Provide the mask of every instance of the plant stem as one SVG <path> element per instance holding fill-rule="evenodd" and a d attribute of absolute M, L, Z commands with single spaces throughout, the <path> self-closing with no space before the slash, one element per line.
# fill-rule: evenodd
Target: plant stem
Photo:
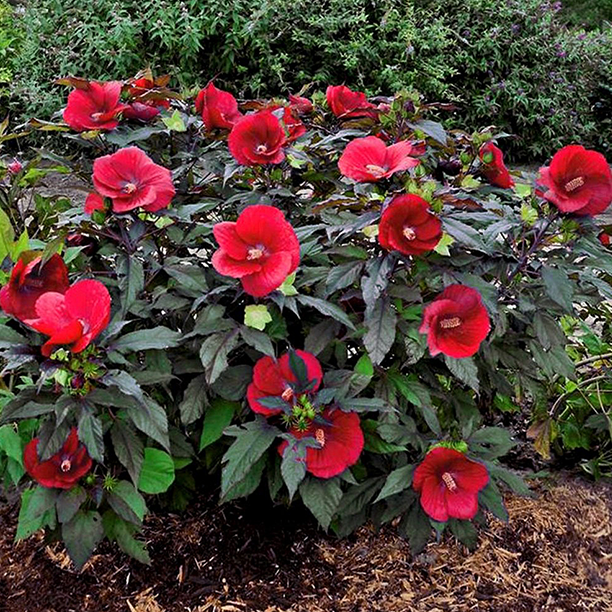
<path fill-rule="evenodd" d="M 511 272 L 506 281 L 506 285 L 509 285 L 518 273 L 522 271 L 529 259 L 542 243 L 546 232 L 550 226 L 558 217 L 558 213 L 555 213 L 546 220 L 546 221 L 537 232 L 534 238 L 534 240 L 531 246 L 526 252 L 522 254 L 514 270 Z"/>
<path fill-rule="evenodd" d="M 579 383 L 575 389 L 566 392 L 559 396 L 555 401 L 550 409 L 549 414 L 552 417 L 554 417 L 559 406 L 563 400 L 581 388 L 591 383 L 606 379 L 608 375 L 600 375 L 584 380 Z"/>

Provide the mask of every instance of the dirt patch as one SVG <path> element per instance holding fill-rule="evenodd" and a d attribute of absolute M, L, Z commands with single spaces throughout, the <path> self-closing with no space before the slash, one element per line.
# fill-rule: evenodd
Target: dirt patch
<path fill-rule="evenodd" d="M 0 612 L 10 612 L 351 612 L 609 612 L 612 608 L 612 491 L 605 485 L 594 486 L 580 481 L 565 481 L 549 488 L 541 486 L 537 499 L 508 498 L 510 524 L 494 521 L 481 534 L 478 549 L 471 555 L 450 537 L 429 545 L 422 554 L 413 559 L 406 543 L 388 528 L 379 533 L 368 527 L 342 542 L 321 533 L 305 512 L 265 508 L 257 499 L 231 506 L 217 506 L 212 497 L 194 504 L 185 515 L 155 515 L 147 521 L 145 532 L 153 560 L 152 568 L 131 561 L 107 543 L 79 575 L 73 571 L 61 545 L 48 546 L 40 536 L 14 546 L 15 507 L 0 508 Z"/>

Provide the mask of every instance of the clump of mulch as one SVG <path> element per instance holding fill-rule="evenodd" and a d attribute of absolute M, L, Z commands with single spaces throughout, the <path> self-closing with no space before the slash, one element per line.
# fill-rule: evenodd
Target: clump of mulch
<path fill-rule="evenodd" d="M 406 543 L 389 528 L 377 533 L 373 528 L 363 528 L 355 535 L 340 541 L 321 532 L 305 512 L 266 508 L 254 500 L 235 505 L 217 507 L 212 498 L 200 501 L 183 515 L 155 515 L 147 521 L 145 531 L 154 564 L 149 568 L 130 560 L 106 543 L 80 574 L 75 573 L 61 545 L 46 545 L 41 535 L 14 546 L 15 508 L 0 509 L 0 612 L 352 612 L 608 612 L 612 610 L 612 493 L 606 485 L 594 485 L 571 479 L 549 487 L 540 485 L 537 499 L 507 498 L 511 521 L 507 524 L 494 520 L 481 533 L 478 547 L 472 554 L 450 537 L 429 545 L 423 553 L 413 558 Z"/>

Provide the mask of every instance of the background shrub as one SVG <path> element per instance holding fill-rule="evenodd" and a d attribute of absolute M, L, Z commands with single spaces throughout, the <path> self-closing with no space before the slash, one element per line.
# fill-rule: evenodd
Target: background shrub
<path fill-rule="evenodd" d="M 573 2 L 577 12 L 561 11 L 561 4 L 543 0 L 418 0 L 397 3 L 386 0 L 370 0 L 286 3 L 282 0 L 238 0 L 230 5 L 219 0 L 205 2 L 86 0 L 32 0 L 23 19 L 25 38 L 15 69 L 16 75 L 11 106 L 14 114 L 46 116 L 60 105 L 62 93 L 50 83 L 52 78 L 77 73 L 100 79 L 130 77 L 149 63 L 161 72 L 170 72 L 187 88 L 216 77 L 219 84 L 244 97 L 282 94 L 311 81 L 319 86 L 341 82 L 367 90 L 370 94 L 407 88 L 419 90 L 428 100 L 455 101 L 460 107 L 451 119 L 454 124 L 471 126 L 495 124 L 508 132 L 520 135 L 509 146 L 515 159 L 549 155 L 559 146 L 576 141 L 601 149 L 607 148 L 612 132 L 609 117 L 612 104 L 612 37 L 608 29 L 576 30 L 564 25 L 593 18 L 592 25 L 608 14 L 604 3 L 588 3 L 589 12 Z"/>

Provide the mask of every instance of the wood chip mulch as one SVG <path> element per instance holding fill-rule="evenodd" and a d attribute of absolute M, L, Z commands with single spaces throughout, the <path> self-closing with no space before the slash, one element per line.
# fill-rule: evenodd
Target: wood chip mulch
<path fill-rule="evenodd" d="M 612 490 L 605 484 L 592 485 L 580 480 L 566 479 L 556 485 L 541 486 L 535 499 L 508 497 L 509 524 L 492 519 L 489 527 L 481 532 L 478 548 L 471 554 L 449 536 L 429 545 L 424 552 L 413 559 L 406 543 L 388 528 L 378 533 L 367 527 L 341 542 L 320 532 L 305 512 L 265 508 L 256 499 L 232 506 L 217 506 L 211 497 L 195 504 L 183 515 L 156 514 L 147 521 L 145 533 L 154 563 L 150 568 L 129 560 L 111 545 L 104 544 L 80 575 L 74 571 L 61 545 L 44 543 L 42 535 L 14 545 L 13 541 L 16 517 L 14 505 L 0 505 L 0 612 L 469 612 L 612 612 Z"/>

